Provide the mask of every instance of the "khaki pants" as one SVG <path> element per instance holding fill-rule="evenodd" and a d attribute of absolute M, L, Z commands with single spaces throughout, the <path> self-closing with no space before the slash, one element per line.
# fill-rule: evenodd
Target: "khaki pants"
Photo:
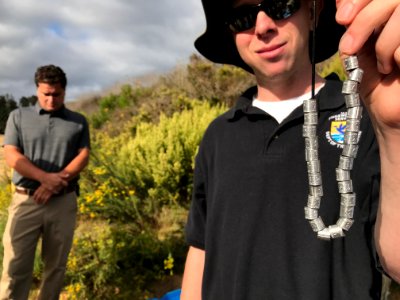
<path fill-rule="evenodd" d="M 32 197 L 15 193 L 9 208 L 9 215 L 3 238 L 4 251 L 3 266 L 3 272 L 0 284 L 0 299 L 27 300 L 31 284 L 35 252 L 39 238 L 42 237 L 42 257 L 44 264 L 43 276 L 38 299 L 47 300 L 59 299 L 59 294 L 61 290 L 69 252 L 71 247 L 76 220 L 77 203 L 76 194 L 72 192 L 64 195 L 51 198 L 47 204 L 43 205 L 36 204 Z"/>

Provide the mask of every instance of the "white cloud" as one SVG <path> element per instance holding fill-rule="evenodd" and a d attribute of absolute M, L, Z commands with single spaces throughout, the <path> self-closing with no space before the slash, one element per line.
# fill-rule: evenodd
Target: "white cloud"
<path fill-rule="evenodd" d="M 205 23 L 200 0 L 84 0 L 43 0 L 39 2 L 35 0 L 1 0 L 0 5 L 0 95 L 11 94 L 17 100 L 22 96 L 29 96 L 35 93 L 33 75 L 37 66 L 50 63 L 61 66 L 67 74 L 69 82 L 67 91 L 68 99 L 73 99 L 81 94 L 101 90 L 125 79 L 143 75 L 152 72 L 164 72 L 179 63 L 185 62 L 194 51 L 193 43 L 196 37 L 204 31 Z"/>

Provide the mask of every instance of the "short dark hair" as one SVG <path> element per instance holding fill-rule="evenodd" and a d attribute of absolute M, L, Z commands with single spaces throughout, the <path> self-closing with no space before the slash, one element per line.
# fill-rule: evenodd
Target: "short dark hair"
<path fill-rule="evenodd" d="M 40 82 L 41 83 L 45 83 L 53 85 L 56 84 L 61 84 L 62 88 L 65 90 L 67 84 L 67 80 L 66 75 L 63 70 L 59 67 L 54 65 L 44 65 L 46 66 L 42 66 L 38 67 L 35 73 L 35 77 L 34 78 L 36 86 L 38 86 Z"/>

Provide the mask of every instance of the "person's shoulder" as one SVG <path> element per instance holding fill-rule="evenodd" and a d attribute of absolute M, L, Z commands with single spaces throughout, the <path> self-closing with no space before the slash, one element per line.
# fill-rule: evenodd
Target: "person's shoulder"
<path fill-rule="evenodd" d="M 70 118 L 75 120 L 83 122 L 87 122 L 86 118 L 82 113 L 75 111 L 72 110 L 66 107 L 65 106 L 64 111 L 65 115 Z"/>
<path fill-rule="evenodd" d="M 20 117 L 26 114 L 34 113 L 35 111 L 35 110 L 34 106 L 19 106 L 10 112 L 10 117 Z"/>
<path fill-rule="evenodd" d="M 217 130 L 222 127 L 226 125 L 235 113 L 235 108 L 231 108 L 229 109 L 211 121 L 208 127 L 208 130 Z"/>
<path fill-rule="evenodd" d="M 35 111 L 35 106 L 31 105 L 29 106 L 19 106 L 12 111 L 11 113 L 26 112 L 30 112 Z"/>

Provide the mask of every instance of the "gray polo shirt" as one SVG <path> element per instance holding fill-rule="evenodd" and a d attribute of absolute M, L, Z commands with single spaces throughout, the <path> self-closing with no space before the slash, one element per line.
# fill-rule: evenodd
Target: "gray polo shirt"
<path fill-rule="evenodd" d="M 86 148 L 90 148 L 89 128 L 85 117 L 64 107 L 57 111 L 48 113 L 37 104 L 35 106 L 23 107 L 17 109 L 11 112 L 8 119 L 5 132 L 4 145 L 12 145 L 18 147 L 21 151 L 34 165 L 47 172 L 58 172 L 65 168 L 78 154 L 79 149 Z M 40 185 L 39 182 L 23 177 L 14 171 L 12 180 L 15 185 L 31 189 L 35 189 Z M 78 177 L 69 183 L 77 185 Z"/>

